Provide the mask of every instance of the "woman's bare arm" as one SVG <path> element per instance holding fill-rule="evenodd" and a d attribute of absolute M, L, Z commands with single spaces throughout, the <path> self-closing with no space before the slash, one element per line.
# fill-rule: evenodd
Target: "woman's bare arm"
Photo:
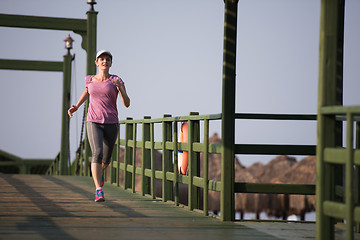
<path fill-rule="evenodd" d="M 78 109 L 88 98 L 89 97 L 88 88 L 85 88 L 85 89 L 78 101 L 76 105 L 72 105 L 72 107 L 68 110 L 68 114 L 71 119 L 73 113 L 77 111 Z"/>

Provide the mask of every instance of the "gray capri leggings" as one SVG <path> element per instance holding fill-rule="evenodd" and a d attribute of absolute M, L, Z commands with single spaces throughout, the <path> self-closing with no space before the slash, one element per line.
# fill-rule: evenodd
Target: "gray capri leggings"
<path fill-rule="evenodd" d="M 90 145 L 92 152 L 92 163 L 99 163 L 99 164 L 103 163 L 108 165 L 111 161 L 111 157 L 114 146 L 118 135 L 119 125 L 117 124 L 103 124 L 91 122 L 87 122 L 87 129 L 88 137 Z"/>

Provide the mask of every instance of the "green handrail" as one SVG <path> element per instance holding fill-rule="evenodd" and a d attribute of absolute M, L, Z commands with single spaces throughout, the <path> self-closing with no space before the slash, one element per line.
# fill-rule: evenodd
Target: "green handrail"
<path fill-rule="evenodd" d="M 156 198 L 156 189 L 155 180 L 162 180 L 162 196 L 160 200 L 172 202 L 178 206 L 179 204 L 179 189 L 178 184 L 185 184 L 189 186 L 188 205 L 188 210 L 199 210 L 200 206 L 199 188 L 203 188 L 203 207 L 202 211 L 204 215 L 208 215 L 208 191 L 222 192 L 221 181 L 217 181 L 209 178 L 208 168 L 209 164 L 208 160 L 209 154 L 221 154 L 221 144 L 209 144 L 209 129 L 210 121 L 216 121 L 221 120 L 221 114 L 201 115 L 191 112 L 189 116 L 173 117 L 165 114 L 163 118 L 152 119 L 149 116 L 136 120 L 128 118 L 119 122 L 121 131 L 125 130 L 123 138 L 119 132 L 119 134 L 112 157 L 112 162 L 110 166 L 110 179 L 106 179 L 111 183 L 134 192 L 136 181 L 135 175 L 141 175 L 141 194 L 144 196 L 149 196 L 154 199 Z M 284 184 L 262 183 L 244 183 L 234 182 L 234 193 L 291 194 L 315 195 L 315 185 L 307 184 Z M 242 119 L 259 119 L 266 120 L 270 119 L 279 120 L 316 120 L 316 115 L 268 114 L 236 114 Z M 180 175 L 178 172 L 177 151 L 189 151 L 190 160 L 189 163 L 189 175 Z M 185 121 L 189 121 L 189 136 L 190 140 L 188 143 L 178 142 L 178 124 Z M 84 169 L 86 159 L 84 156 L 84 142 L 79 149 L 81 158 L 73 163 L 80 165 L 71 169 L 81 169 L 79 175 L 89 176 Z M 161 170 L 155 170 L 154 154 L 155 150 L 161 150 L 163 154 Z M 154 125 L 162 125 L 162 136 L 160 141 L 154 141 Z M 204 154 L 203 169 L 203 177 L 199 175 L 200 162 L 196 155 L 201 152 Z M 136 149 L 141 149 L 142 155 L 141 166 L 135 166 L 136 153 Z M 294 147 L 290 145 L 283 145 L 275 150 L 282 152 L 287 148 Z M 119 150 L 122 145 L 124 150 L 123 159 L 120 159 L 120 154 Z M 140 126 L 142 130 L 141 139 L 137 138 L 137 133 Z M 203 132 L 203 142 L 200 141 L 200 132 Z M 122 176 L 124 180 L 121 186 L 119 179 Z M 313 153 L 313 147 L 311 147 L 307 154 Z M 255 154 L 268 154 L 265 152 L 256 152 Z M 303 150 L 302 154 L 307 152 Z"/>
<path fill-rule="evenodd" d="M 123 188 L 135 191 L 135 174 L 140 174 L 142 181 L 142 189 L 141 191 L 143 195 L 149 194 L 152 198 L 156 198 L 155 193 L 155 179 L 162 180 L 162 187 L 163 191 L 162 196 L 162 201 L 174 201 L 175 205 L 179 205 L 179 194 L 178 183 L 189 184 L 189 210 L 199 209 L 199 196 L 198 189 L 199 187 L 207 189 L 205 195 L 207 195 L 208 190 L 219 191 L 220 184 L 216 184 L 199 176 L 199 159 L 195 155 L 201 152 L 220 153 L 220 144 L 211 144 L 200 143 L 199 128 L 199 121 L 205 121 L 204 139 L 208 143 L 209 133 L 208 129 L 209 125 L 209 120 L 221 120 L 221 114 L 207 115 L 200 116 L 196 113 L 192 113 L 189 116 L 173 117 L 164 114 L 164 118 L 153 119 L 146 117 L 140 120 L 135 120 L 129 119 L 120 121 L 120 125 L 125 125 L 125 139 L 120 139 L 120 134 L 117 144 L 124 147 L 124 163 L 120 163 L 119 154 L 115 158 L 111 166 L 119 171 L 115 171 L 114 178 L 110 181 L 115 182 L 120 176 L 120 171 L 123 172 L 124 178 Z M 177 171 L 177 151 L 189 151 L 189 176 L 179 175 Z M 184 121 L 189 121 L 189 135 L 193 144 L 177 142 L 177 124 Z M 150 153 L 148 158 L 143 156 L 141 167 L 134 166 L 135 148 L 141 148 L 142 152 L 149 151 Z M 154 165 L 154 150 L 161 150 L 163 154 L 161 171 L 155 170 Z M 154 124 L 162 124 L 162 140 L 158 142 L 154 142 Z M 135 135 L 139 124 L 141 124 L 143 132 L 143 136 L 149 136 L 147 141 L 137 140 Z M 204 169 L 204 176 L 208 176 L 208 162 L 206 157 L 204 163 L 206 166 Z M 204 199 L 204 214 L 208 215 L 207 202 L 207 196 Z M 127 159 L 131 153 L 132 159 Z M 131 175 L 131 182 L 129 183 L 129 175 Z M 172 196 L 173 188 L 174 186 L 174 196 Z M 131 130 L 133 134 L 128 134 Z M 194 128 L 198 134 L 195 134 Z M 148 167 L 142 167 L 146 164 Z M 148 186 L 149 190 L 144 186 Z"/>
<path fill-rule="evenodd" d="M 334 119 L 338 119 L 337 121 L 346 121 L 346 142 L 345 147 L 330 147 L 320 143 L 318 151 L 322 153 L 318 162 L 323 170 L 320 174 L 319 179 L 323 179 L 327 176 L 331 174 L 331 166 L 344 166 L 344 175 L 345 183 L 342 185 L 338 185 L 334 182 L 329 182 L 321 186 L 317 194 L 320 200 L 317 204 L 319 209 L 317 213 L 320 217 L 319 219 L 328 218 L 345 220 L 346 232 L 346 239 L 353 239 L 355 227 L 355 223 L 360 224 L 360 196 L 359 178 L 360 166 L 360 106 L 328 106 L 319 108 L 321 116 Z M 335 192 L 335 196 L 339 196 L 342 201 L 335 197 L 331 198 L 325 196 L 325 192 Z M 318 231 L 326 231 L 325 227 L 331 228 L 320 222 L 321 229 Z M 329 233 L 331 237 L 335 237 L 333 231 Z M 354 130 L 356 135 L 354 137 Z"/>

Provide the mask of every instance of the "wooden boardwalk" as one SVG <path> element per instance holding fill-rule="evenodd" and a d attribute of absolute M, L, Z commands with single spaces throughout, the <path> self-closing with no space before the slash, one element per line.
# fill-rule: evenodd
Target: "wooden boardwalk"
<path fill-rule="evenodd" d="M 264 240 L 269 239 L 315 239 L 315 224 L 286 223 L 224 222 L 212 217 L 204 217 L 199 213 L 191 212 L 186 209 L 125 191 L 115 186 L 106 183 L 104 187 L 106 201 L 102 203 L 94 203 L 94 188 L 92 179 L 85 177 L 0 174 L 0 240 L 13 239 L 115 239 L 200 239 L 259 239 Z M 340 231 L 337 239 L 341 239 L 342 232 Z"/>

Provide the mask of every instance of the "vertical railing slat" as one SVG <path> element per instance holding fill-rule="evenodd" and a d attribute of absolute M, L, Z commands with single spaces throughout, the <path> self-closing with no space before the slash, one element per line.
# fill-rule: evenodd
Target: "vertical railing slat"
<path fill-rule="evenodd" d="M 136 171 L 136 148 L 137 130 L 137 124 L 135 123 L 133 123 L 133 140 L 132 157 L 132 176 L 132 192 L 135 193 L 135 189 L 136 183 L 135 185 Z"/>
<path fill-rule="evenodd" d="M 150 157 L 150 150 L 145 148 L 146 142 L 150 140 L 150 124 L 143 121 L 142 128 L 142 166 L 141 183 L 142 181 L 141 188 L 141 193 L 144 197 L 145 194 L 150 194 L 150 180 L 149 182 L 150 178 L 145 176 L 145 170 L 151 168 Z M 144 120 L 148 119 L 152 119 L 151 118 L 150 116 L 146 116 L 145 115 Z"/>
<path fill-rule="evenodd" d="M 171 128 L 172 130 L 172 122 L 164 121 L 166 117 L 167 118 L 172 116 L 166 114 L 162 117 L 164 118 L 162 125 L 163 123 L 162 136 L 162 171 L 163 175 L 162 184 L 162 198 L 165 203 L 168 200 L 172 200 L 172 186 L 171 182 L 167 180 L 166 175 L 167 172 L 172 170 L 171 158 L 171 154 L 169 150 L 166 149 L 166 142 L 168 141 L 172 141 L 172 136 L 171 138 L 172 133 Z"/>
<path fill-rule="evenodd" d="M 110 182 L 112 185 L 114 176 L 113 170 L 114 172 L 113 162 L 115 161 L 116 149 L 116 142 L 114 148 L 114 149 L 111 156 L 111 161 L 108 168 L 109 168 L 110 176 L 107 176 L 106 171 L 105 172 L 105 183 L 107 179 L 108 181 L 108 177 L 110 177 Z"/>
<path fill-rule="evenodd" d="M 188 123 L 188 174 L 189 178 L 188 193 L 188 206 L 189 210 L 193 210 L 194 208 L 193 193 L 194 195 L 193 186 L 193 170 L 192 166 L 193 158 L 193 133 L 192 135 L 193 129 L 193 125 L 191 120 L 189 120 Z"/>
<path fill-rule="evenodd" d="M 189 120 L 188 125 L 188 143 L 189 149 L 188 154 L 189 162 L 188 160 L 189 184 L 188 188 L 189 190 L 189 209 L 191 210 L 195 209 L 199 209 L 200 197 L 200 193 L 199 188 L 193 185 L 193 180 L 194 176 L 199 176 L 200 174 L 200 164 L 199 153 L 193 151 L 193 143 L 195 142 L 199 142 L 200 137 L 199 136 L 199 121 L 197 120 Z M 191 112 L 190 116 L 200 115 L 199 114 L 198 112 Z"/>
<path fill-rule="evenodd" d="M 151 194 L 153 199 L 157 198 L 156 197 L 155 182 L 155 167 L 154 144 L 154 124 L 152 121 L 150 124 L 150 133 L 151 149 L 150 153 L 151 157 Z"/>
<path fill-rule="evenodd" d="M 178 125 L 177 121 L 174 121 L 173 126 L 173 135 L 174 149 L 173 153 L 174 163 L 174 185 L 174 197 L 175 205 L 178 206 L 179 204 L 179 187 L 178 178 L 179 174 L 178 167 L 178 128 L 177 124 Z"/>
<path fill-rule="evenodd" d="M 115 158 L 117 162 L 116 173 L 115 175 L 116 179 L 116 184 L 119 188 L 120 182 L 120 128 L 121 130 L 120 125 L 119 123 L 119 128 L 117 140 L 117 143 L 116 147 L 117 151 L 116 158 Z"/>
<path fill-rule="evenodd" d="M 203 155 L 203 176 L 204 180 L 203 199 L 203 211 L 205 216 L 209 215 L 208 214 L 208 181 L 209 183 L 208 176 L 208 169 L 209 161 L 208 163 L 209 151 L 209 120 L 207 119 L 205 119 L 204 124 L 204 145 L 205 147 Z"/>
<path fill-rule="evenodd" d="M 133 139 L 133 123 L 131 123 L 127 122 L 125 125 L 125 139 L 124 166 L 124 189 L 131 188 L 132 185 L 131 180 L 132 182 L 132 177 L 130 172 L 128 172 L 127 168 L 130 163 L 131 163 L 132 150 L 133 149 L 129 147 L 128 142 Z M 132 118 L 127 118 L 127 120 L 132 120 Z"/>
<path fill-rule="evenodd" d="M 353 181 L 353 170 L 354 172 L 353 163 L 353 153 L 354 155 L 353 146 L 353 117 L 351 113 L 347 113 L 347 121 L 346 144 L 346 148 L 347 154 L 345 166 L 345 192 L 346 214 L 346 239 L 350 240 L 354 239 L 354 214 Z"/>
<path fill-rule="evenodd" d="M 355 173 L 354 171 L 355 177 L 355 182 L 354 180 L 355 187 L 354 185 L 355 193 L 354 200 L 356 205 L 360 204 L 360 166 L 356 165 L 355 166 Z M 356 149 L 360 149 L 360 122 L 356 122 L 355 137 L 355 147 Z M 356 232 L 360 233 L 360 223 L 356 223 Z"/>

